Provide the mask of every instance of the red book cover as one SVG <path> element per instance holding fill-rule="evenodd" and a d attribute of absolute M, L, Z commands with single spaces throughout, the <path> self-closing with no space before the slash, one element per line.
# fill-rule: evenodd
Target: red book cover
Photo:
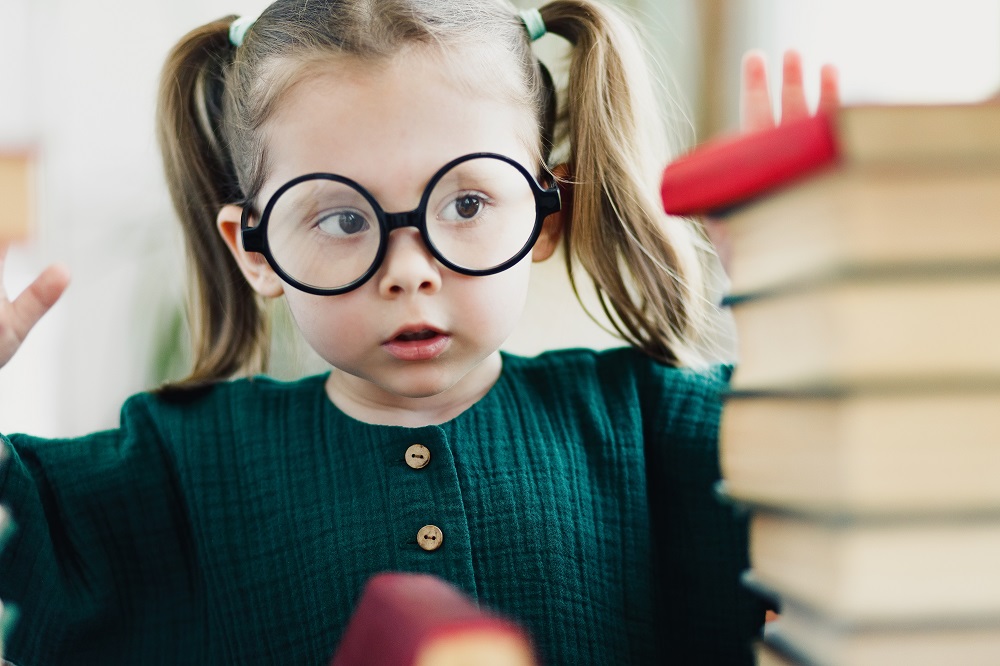
<path fill-rule="evenodd" d="M 385 573 L 373 577 L 366 586 L 330 666 L 448 666 L 474 663 L 478 666 L 537 666 L 529 638 L 519 626 L 497 615 L 481 609 L 461 591 L 439 578 L 427 574 Z"/>
<path fill-rule="evenodd" d="M 777 187 L 791 182 L 835 161 L 839 153 L 833 119 L 828 113 L 820 114 L 780 124 L 774 128 L 753 133 L 715 139 L 700 146 L 668 165 L 664 171 L 661 186 L 661 194 L 665 212 L 675 215 L 699 215 L 728 209 Z"/>

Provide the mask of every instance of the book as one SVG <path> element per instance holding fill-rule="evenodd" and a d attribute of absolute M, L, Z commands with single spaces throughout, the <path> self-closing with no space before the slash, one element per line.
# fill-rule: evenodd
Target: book
<path fill-rule="evenodd" d="M 846 625 L 833 622 L 800 606 L 787 603 L 781 619 L 765 628 L 765 643 L 768 649 L 779 658 L 792 659 L 815 666 L 862 666 L 888 664 L 905 664 L 909 666 L 938 666 L 942 664 L 961 664 L 965 666 L 993 666 L 1000 663 L 1000 622 L 996 618 L 979 621 L 924 624 L 895 623 Z"/>
<path fill-rule="evenodd" d="M 860 167 L 897 168 L 901 163 L 938 169 L 943 165 L 974 162 L 997 169 L 996 159 L 1000 151 L 1000 103 L 909 105 L 861 105 L 840 107 L 835 112 L 825 113 L 780 124 L 769 130 L 721 137 L 702 144 L 667 165 L 661 179 L 661 197 L 665 212 L 676 215 L 717 214 L 789 185 L 825 167 L 856 168 Z"/>
<path fill-rule="evenodd" d="M 815 131 L 776 129 L 756 139 L 752 163 L 771 176 L 751 189 L 715 189 L 688 210 L 720 215 L 729 237 L 731 292 L 727 298 L 737 329 L 739 353 L 720 423 L 721 494 L 749 511 L 750 566 L 744 581 L 780 606 L 781 617 L 769 625 L 757 654 L 776 663 L 825 664 L 898 663 L 1000 663 L 989 642 L 1000 617 L 1000 440 L 1000 233 L 1000 104 L 845 108 L 829 116 L 804 120 Z M 739 169 L 747 158 L 748 142 L 697 157 L 715 169 Z M 806 151 L 814 161 L 788 162 L 784 155 Z M 834 144 L 833 156 L 817 142 L 822 129 Z M 958 640 L 964 648 L 947 652 Z"/>
<path fill-rule="evenodd" d="M 1000 263 L 1000 234 L 995 233 L 1000 194 L 1000 104 L 881 106 L 844 107 L 831 116 L 823 115 L 794 121 L 763 132 L 709 143 L 666 167 L 661 189 L 666 210 L 679 214 L 713 214 L 723 219 L 732 255 L 728 267 L 732 293 L 743 294 L 847 270 L 975 263 Z"/>
<path fill-rule="evenodd" d="M 819 115 L 782 124 L 770 130 L 718 138 L 703 144 L 667 165 L 661 179 L 661 197 L 665 212 L 675 215 L 689 215 L 704 214 L 734 206 L 772 188 L 790 183 L 837 160 L 838 150 L 832 118 L 826 114 Z"/>
<path fill-rule="evenodd" d="M 23 239 L 27 235 L 33 216 L 34 210 L 32 172 L 32 153 L 27 150 L 0 150 L 0 200 L 3 204 L 0 208 L 0 242 Z"/>
<path fill-rule="evenodd" d="M 1000 263 L 1000 235 L 997 231 L 1000 206 L 1000 151 L 995 166 L 978 165 L 966 168 L 831 169 L 724 216 L 724 223 L 732 253 L 728 267 L 732 293 L 751 293 L 787 283 L 815 280 L 839 272 L 876 267 L 883 271 L 905 270 L 920 266 L 946 267 L 973 264 Z"/>
<path fill-rule="evenodd" d="M 385 573 L 374 576 L 365 587 L 330 666 L 536 666 L 532 644 L 526 632 L 513 622 L 479 607 L 457 588 L 439 578 L 427 574 Z"/>
<path fill-rule="evenodd" d="M 928 386 L 893 390 L 851 390 L 807 393 L 731 393 L 726 396 L 720 424 L 720 459 L 725 495 L 738 502 L 812 512 L 845 514 L 922 515 L 985 512 L 1000 509 L 1000 381 L 992 385 L 957 388 Z"/>
<path fill-rule="evenodd" d="M 1000 268 L 969 267 L 954 270 L 844 274 L 814 283 L 804 283 L 766 293 L 728 299 L 739 337 L 739 357 L 731 384 L 735 390 L 796 390 L 813 388 L 903 386 L 916 382 L 958 386 L 970 383 L 995 383 L 1000 375 Z"/>
<path fill-rule="evenodd" d="M 800 604 L 836 623 L 849 624 L 897 622 L 902 623 L 944 623 L 977 622 L 987 618 L 1000 619 L 1000 526 L 1000 513 L 902 520 L 858 519 L 756 510 L 750 516 L 749 550 L 752 579 L 781 598 L 781 619 L 788 604 Z"/>

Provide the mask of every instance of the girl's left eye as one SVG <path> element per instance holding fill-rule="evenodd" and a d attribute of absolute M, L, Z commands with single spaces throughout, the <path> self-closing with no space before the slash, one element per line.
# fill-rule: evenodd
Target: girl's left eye
<path fill-rule="evenodd" d="M 487 204 L 486 198 L 477 193 L 466 193 L 457 197 L 446 206 L 443 212 L 443 217 L 448 220 L 455 221 L 467 221 L 475 219 L 482 211 Z"/>

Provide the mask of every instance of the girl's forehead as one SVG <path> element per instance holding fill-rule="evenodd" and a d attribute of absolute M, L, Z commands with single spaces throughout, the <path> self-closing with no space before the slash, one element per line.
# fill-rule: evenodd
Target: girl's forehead
<path fill-rule="evenodd" d="M 378 182 L 428 179 L 443 163 L 470 152 L 498 152 L 528 165 L 535 159 L 539 138 L 534 109 L 497 90 L 490 81 L 471 80 L 444 57 L 420 48 L 375 63 L 342 57 L 305 66 L 276 105 L 275 112 L 264 128 L 265 149 L 269 159 L 264 195 L 300 174 L 321 171 L 349 176 L 375 191 Z"/>

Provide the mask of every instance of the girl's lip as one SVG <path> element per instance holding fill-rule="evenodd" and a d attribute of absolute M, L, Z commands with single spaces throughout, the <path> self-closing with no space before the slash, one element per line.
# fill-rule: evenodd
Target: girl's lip
<path fill-rule="evenodd" d="M 382 347 L 392 356 L 402 361 L 415 361 L 432 359 L 444 352 L 451 340 L 451 336 L 447 334 L 433 331 L 433 336 L 414 340 L 400 340 L 398 335 L 382 343 Z"/>
<path fill-rule="evenodd" d="M 447 335 L 434 326 L 421 322 L 416 323 L 407 324 L 397 329 L 385 342 L 395 341 L 403 336 L 416 337 L 430 337 L 429 333 L 441 335 Z"/>

